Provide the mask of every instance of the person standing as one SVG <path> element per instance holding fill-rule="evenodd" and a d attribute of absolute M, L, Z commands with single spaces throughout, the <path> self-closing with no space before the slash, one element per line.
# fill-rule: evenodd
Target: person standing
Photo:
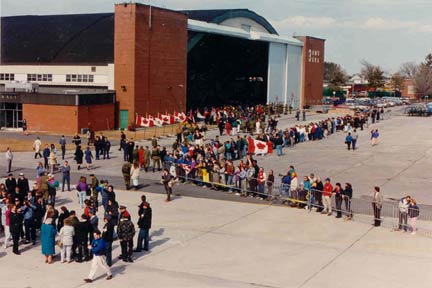
<path fill-rule="evenodd" d="M 27 123 L 26 119 L 23 119 L 22 122 L 22 126 L 23 134 L 27 136 L 28 135 L 27 126 L 28 128 Z"/>
<path fill-rule="evenodd" d="M 73 243 L 73 239 L 75 235 L 75 232 L 71 219 L 67 218 L 64 221 L 64 226 L 60 229 L 59 233 L 61 244 L 62 242 L 61 253 L 61 263 L 65 263 L 66 262 L 70 263 L 71 261 L 71 255 Z"/>
<path fill-rule="evenodd" d="M 137 162 L 134 162 L 131 168 L 130 173 L 130 179 L 132 180 L 132 184 L 134 188 L 135 191 L 139 190 L 138 189 L 139 182 L 140 168 Z"/>
<path fill-rule="evenodd" d="M 110 154 L 109 154 L 111 147 L 111 143 L 108 139 L 108 137 L 105 137 L 105 140 L 103 144 L 104 149 L 103 150 L 104 154 L 103 155 L 103 159 L 110 159 Z"/>
<path fill-rule="evenodd" d="M 41 239 L 42 253 L 45 257 L 45 263 L 51 264 L 53 263 L 53 259 L 52 258 L 55 253 L 55 237 L 57 233 L 55 228 L 56 227 L 52 225 L 53 219 L 51 218 L 47 218 L 44 222 L 41 227 Z"/>
<path fill-rule="evenodd" d="M 134 225 L 131 221 L 127 216 L 126 214 L 122 214 L 117 228 L 117 232 L 121 247 L 121 254 L 120 259 L 121 259 L 125 262 L 133 262 L 132 258 L 131 258 L 133 250 L 133 238 L 135 234 L 135 229 Z"/>
<path fill-rule="evenodd" d="M 23 215 L 21 209 L 19 208 L 15 205 L 14 205 L 10 207 L 9 222 L 9 227 L 13 242 L 13 253 L 16 255 L 20 255 L 19 248 L 19 238 L 22 231 L 23 221 Z"/>
<path fill-rule="evenodd" d="M 86 162 L 86 166 L 87 170 L 90 170 L 91 168 L 93 156 L 91 150 L 90 152 L 90 147 L 87 147 L 84 153 Z"/>
<path fill-rule="evenodd" d="M 374 187 L 374 192 L 372 204 L 374 215 L 374 226 L 378 227 L 379 226 L 381 225 L 381 212 L 383 201 L 383 197 L 380 191 L 380 187 L 376 187 L 378 186 Z"/>
<path fill-rule="evenodd" d="M 51 150 L 50 152 L 49 146 L 50 145 L 46 144 L 44 149 L 43 151 L 44 163 L 44 167 L 47 171 L 49 168 L 49 164 L 48 160 L 50 155 Z"/>
<path fill-rule="evenodd" d="M 55 168 L 57 164 L 57 160 L 55 150 L 53 149 L 51 149 L 49 156 L 50 173 L 53 174 L 54 174 Z"/>
<path fill-rule="evenodd" d="M 330 217 L 332 214 L 332 207 L 331 198 L 333 190 L 333 187 L 330 182 L 330 178 L 326 178 L 325 181 L 325 183 L 323 187 L 323 193 L 322 191 L 323 199 L 324 211 L 320 213 L 329 215 Z"/>
<path fill-rule="evenodd" d="M 351 148 L 352 141 L 353 139 L 350 132 L 349 132 L 345 139 L 345 144 L 347 144 L 347 147 L 349 151 Z"/>
<path fill-rule="evenodd" d="M 376 130 L 372 130 L 371 133 L 371 145 L 373 146 L 377 145 L 378 141 L 379 133 L 378 134 L 378 129 L 374 129 Z"/>
<path fill-rule="evenodd" d="M 411 196 L 407 196 L 400 199 L 398 204 L 399 212 L 399 220 L 398 231 L 402 230 L 407 233 L 408 225 L 407 221 L 408 217 L 408 208 L 410 204 L 411 200 Z"/>
<path fill-rule="evenodd" d="M 88 244 L 88 249 L 91 249 L 94 256 L 93 257 L 91 267 L 88 278 L 83 280 L 87 283 L 92 283 L 96 272 L 99 265 L 103 269 L 104 269 L 107 275 L 106 280 L 110 280 L 113 277 L 110 269 L 106 262 L 105 253 L 106 255 L 106 244 L 101 235 L 101 231 L 97 230 L 92 233 L 94 238 L 89 246 Z"/>
<path fill-rule="evenodd" d="M 105 242 L 106 246 L 106 255 L 105 253 L 106 258 L 106 262 L 109 267 L 113 266 L 112 265 L 112 243 L 114 239 L 114 225 L 111 220 L 111 216 L 107 214 L 104 218 L 104 223 L 105 223 L 103 227 L 102 237 Z"/>
<path fill-rule="evenodd" d="M 126 136 L 124 132 L 122 131 L 121 130 L 120 141 L 120 145 L 118 151 L 121 151 L 122 147 L 124 147 L 124 143 L 126 142 Z"/>
<path fill-rule="evenodd" d="M 127 191 L 128 190 L 130 189 L 131 168 L 131 164 L 128 161 L 124 163 L 122 167 L 122 171 L 124 182 Z"/>
<path fill-rule="evenodd" d="M 352 138 L 352 150 L 355 150 L 356 149 L 356 145 L 358 138 L 358 134 L 356 130 L 357 129 L 354 129 L 352 135 L 351 134 Z"/>
<path fill-rule="evenodd" d="M 267 185 L 267 190 L 268 198 L 266 198 L 270 201 L 273 197 L 273 192 L 272 194 L 273 188 L 273 187 L 275 180 L 273 170 L 269 170 L 269 174 L 268 174 L 266 183 Z"/>
<path fill-rule="evenodd" d="M 342 218 L 342 210 L 343 194 L 343 190 L 340 183 L 336 183 L 333 192 L 335 194 L 336 210 L 336 214 L 337 212 L 336 218 Z"/>
<path fill-rule="evenodd" d="M 84 155 L 80 145 L 77 145 L 76 148 L 74 155 L 75 156 L 75 160 L 77 164 L 77 169 L 80 170 L 81 168 L 82 162 L 83 164 L 83 159 Z"/>
<path fill-rule="evenodd" d="M 150 165 L 150 159 L 151 153 L 148 146 L 146 146 L 144 152 L 144 166 L 145 172 L 147 172 Z"/>
<path fill-rule="evenodd" d="M 62 193 L 63 191 L 64 193 L 65 183 L 67 183 L 67 190 L 70 191 L 71 191 L 70 186 L 70 171 L 71 169 L 69 165 L 68 166 L 68 161 L 65 161 L 63 166 L 61 167 L 62 179 Z"/>
<path fill-rule="evenodd" d="M 165 188 L 165 189 L 167 195 L 167 197 L 165 201 L 167 202 L 171 201 L 172 188 L 174 184 L 173 178 L 171 174 L 169 173 L 168 169 L 164 169 L 163 171 L 162 178 L 162 182 Z"/>
<path fill-rule="evenodd" d="M 415 235 L 417 230 L 416 225 L 417 220 L 420 213 L 419 211 L 419 207 L 418 207 L 416 202 L 414 199 L 410 199 L 410 203 L 408 209 L 408 214 L 410 218 L 410 221 L 412 229 L 412 235 Z"/>
<path fill-rule="evenodd" d="M 10 173 L 11 172 L 11 168 L 13 159 L 13 154 L 10 148 L 11 147 L 7 147 L 7 149 L 5 155 L 6 160 L 7 164 L 7 169 L 6 173 Z"/>
<path fill-rule="evenodd" d="M 345 203 L 346 215 L 346 220 L 352 220 L 351 201 L 353 193 L 352 186 L 350 183 L 346 183 L 345 186 L 345 187 L 342 192 L 343 195 L 342 196 Z"/>
<path fill-rule="evenodd" d="M 40 149 L 42 144 L 40 138 L 41 137 L 37 137 L 33 144 L 33 149 L 35 153 L 34 155 L 34 159 L 37 159 L 37 156 L 39 156 L 39 158 L 42 158 L 42 154 L 40 153 Z"/>
<path fill-rule="evenodd" d="M 152 217 L 152 210 L 149 203 L 146 200 L 146 196 L 142 194 L 141 198 L 142 202 L 139 206 L 139 208 L 138 215 L 139 213 L 138 227 L 140 228 L 138 236 L 136 251 L 135 249 L 134 252 L 140 252 L 144 249 L 144 251 L 149 251 L 149 230 L 151 229 Z M 143 246 L 143 241 L 144 243 L 144 248 Z"/>
<path fill-rule="evenodd" d="M 66 151 L 66 140 L 64 135 L 63 134 L 59 141 L 60 147 L 61 145 L 62 156 L 62 160 L 64 160 L 64 158 Z"/>

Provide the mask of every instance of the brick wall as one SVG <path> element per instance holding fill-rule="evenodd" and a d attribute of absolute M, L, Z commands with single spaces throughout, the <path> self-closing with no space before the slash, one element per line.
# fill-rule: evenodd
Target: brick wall
<path fill-rule="evenodd" d="M 115 85 L 120 110 L 129 110 L 129 122 L 134 122 L 135 112 L 141 115 L 180 111 L 185 110 L 186 100 L 187 54 L 187 16 L 181 13 L 164 9 L 152 7 L 151 12 L 151 28 L 149 24 L 150 12 L 149 6 L 137 4 L 118 4 L 115 8 Z"/>
<path fill-rule="evenodd" d="M 71 135 L 77 132 L 78 122 L 78 111 L 76 106 L 62 106 L 50 105 L 28 104 L 23 104 L 23 119 L 26 119 L 27 125 L 29 131 L 47 131 L 51 132 Z"/>
<path fill-rule="evenodd" d="M 28 104 L 23 104 L 23 119 L 26 119 L 29 132 L 30 131 L 44 131 L 61 134 L 72 135 L 76 133 L 80 133 L 81 128 L 88 128 L 90 123 L 91 128 L 96 131 L 113 129 L 114 125 L 115 108 L 114 104 L 110 104 L 86 106 L 70 106 L 50 105 Z"/>
<path fill-rule="evenodd" d="M 302 105 L 321 105 L 322 101 L 324 74 L 324 62 L 325 44 L 325 40 L 307 36 L 298 36 L 297 38 L 304 43 L 302 60 L 303 64 L 302 79 Z"/>
<path fill-rule="evenodd" d="M 115 104 L 105 104 L 103 105 L 82 106 L 78 106 L 78 132 L 80 132 L 82 128 L 90 128 L 94 130 L 94 131 L 109 130 L 113 129 L 115 124 L 114 120 L 115 120 Z"/>

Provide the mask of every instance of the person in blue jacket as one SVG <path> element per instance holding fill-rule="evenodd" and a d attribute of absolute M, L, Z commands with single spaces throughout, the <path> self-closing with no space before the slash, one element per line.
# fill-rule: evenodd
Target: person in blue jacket
<path fill-rule="evenodd" d="M 84 279 L 87 284 L 92 282 L 98 267 L 99 266 L 104 269 L 107 275 L 106 280 L 110 280 L 113 277 L 110 269 L 106 262 L 106 249 L 107 247 L 105 241 L 103 240 L 101 231 L 95 230 L 93 233 L 94 238 L 88 248 L 92 250 L 93 256 L 90 272 L 88 278 Z"/>

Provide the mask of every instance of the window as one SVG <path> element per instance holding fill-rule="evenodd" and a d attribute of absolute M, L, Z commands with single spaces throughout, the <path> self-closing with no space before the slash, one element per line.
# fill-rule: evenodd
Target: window
<path fill-rule="evenodd" d="M 14 79 L 14 74 L 8 73 L 0 73 L 0 80 L 4 80 L 8 81 L 9 80 L 13 81 Z"/>
<path fill-rule="evenodd" d="M 94 67 L 91 67 L 91 72 L 96 72 L 96 67 L 92 66 Z"/>
<path fill-rule="evenodd" d="M 27 74 L 27 80 L 28 82 L 32 81 L 36 81 L 40 82 L 42 81 L 47 82 L 51 82 L 52 80 L 52 74 Z M 12 80 L 14 80 L 14 76 L 12 77 L 8 77 Z"/>
<path fill-rule="evenodd" d="M 94 75 L 86 74 L 67 74 L 66 77 L 66 82 L 94 82 Z"/>

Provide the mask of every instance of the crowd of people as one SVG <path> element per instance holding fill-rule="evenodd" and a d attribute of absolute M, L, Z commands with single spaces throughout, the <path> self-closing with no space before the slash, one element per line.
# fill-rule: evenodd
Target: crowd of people
<path fill-rule="evenodd" d="M 40 241 L 42 254 L 46 264 L 54 263 L 55 247 L 60 248 L 60 263 L 83 262 L 92 261 L 91 269 L 86 282 L 92 282 L 98 265 L 106 271 L 108 280 L 113 277 L 109 267 L 113 264 L 112 255 L 112 245 L 113 241 L 119 240 L 121 248 L 120 259 L 126 262 L 133 262 L 133 252 L 149 251 L 149 232 L 152 221 L 152 210 L 144 195 L 141 196 L 141 202 L 138 207 L 137 224 L 137 230 L 132 221 L 132 217 L 125 205 L 121 205 L 117 202 L 114 187 L 105 180 L 99 181 L 95 175 L 91 174 L 88 182 L 83 175 L 75 186 L 82 211 L 70 210 L 65 206 L 56 207 L 56 191 L 60 185 L 53 175 L 44 171 L 38 176 L 34 185 L 30 187 L 28 179 L 21 172 L 17 180 L 10 173 L 4 183 L 0 184 L 1 231 L 5 233 L 3 246 L 6 250 L 12 241 L 12 252 L 16 255 L 21 255 L 20 247 L 28 245 L 35 245 Z M 138 229 L 138 237 L 133 251 L 133 239 Z M 103 221 L 99 222 L 98 213 L 103 216 Z"/>

